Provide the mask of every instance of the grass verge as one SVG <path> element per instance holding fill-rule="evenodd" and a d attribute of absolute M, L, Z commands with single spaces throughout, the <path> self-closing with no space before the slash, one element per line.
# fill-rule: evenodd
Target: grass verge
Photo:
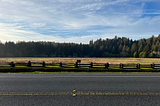
<path fill-rule="evenodd" d="M 37 67 L 32 66 L 34 67 L 20 66 L 12 67 L 6 66 L 2 66 L 4 67 L 0 67 L 0 72 L 3 73 L 12 73 L 21 72 L 19 73 L 24 72 L 35 72 L 33 73 L 38 72 L 160 72 L 160 68 L 153 68 L 155 69 L 149 68 L 143 68 L 139 69 L 131 68 L 123 68 L 125 69 L 117 68 L 110 67 L 107 69 L 108 68 L 98 67 L 93 68 L 85 67 L 74 68 L 72 67 L 57 67 L 59 66 L 55 67 L 48 66 L 44 67 L 39 67 L 35 66 Z"/>

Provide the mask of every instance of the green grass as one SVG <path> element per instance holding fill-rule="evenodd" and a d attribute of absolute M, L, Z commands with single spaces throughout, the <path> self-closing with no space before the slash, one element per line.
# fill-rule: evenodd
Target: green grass
<path fill-rule="evenodd" d="M 83 67 L 76 68 L 68 67 L 69 68 L 65 67 L 50 67 L 52 66 L 46 67 L 33 67 L 21 66 L 17 66 L 15 67 L 11 68 L 13 67 L 0 67 L 0 70 L 4 70 L 4 72 L 24 72 L 22 71 L 27 72 L 159 72 L 160 70 L 160 68 L 153 68 L 155 69 L 149 68 L 133 69 L 123 69 L 116 67 L 118 68 L 112 67 L 110 67 L 107 69 L 103 67 L 95 67 L 97 68 L 93 67 L 95 68 Z"/>
<path fill-rule="evenodd" d="M 23 72 L 23 70 L 27 72 L 153 72 L 158 72 L 160 71 L 160 67 L 157 67 L 153 69 L 151 68 L 132 69 L 132 68 L 136 68 L 136 64 L 135 66 L 130 66 L 130 64 L 135 64 L 139 63 L 142 65 L 148 65 L 149 68 L 151 63 L 160 64 L 160 59 L 158 58 L 0 58 L 0 71 L 7 72 Z M 46 65 L 46 67 L 42 67 L 42 64 L 32 64 L 32 67 L 22 66 L 17 66 L 13 68 L 8 64 L 13 61 L 15 63 L 28 63 L 28 61 L 34 62 L 38 62 L 42 63 L 44 61 L 47 63 L 58 63 L 60 62 L 68 64 L 66 65 L 61 65 L 64 67 L 59 67 L 59 64 L 53 66 L 49 65 Z M 81 63 L 84 64 L 89 64 L 90 62 L 97 63 L 106 63 L 115 64 L 124 63 L 128 65 L 124 65 L 124 69 L 119 68 L 119 65 L 110 65 L 108 69 L 104 68 L 104 66 L 93 66 L 93 68 L 88 67 L 91 65 L 80 65 L 82 66 L 78 68 L 74 68 L 74 64 L 77 60 L 81 60 Z M 128 69 L 125 69 L 126 68 Z"/>

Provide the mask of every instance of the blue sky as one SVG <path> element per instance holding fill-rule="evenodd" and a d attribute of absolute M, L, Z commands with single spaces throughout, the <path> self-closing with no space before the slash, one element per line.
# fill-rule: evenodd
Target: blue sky
<path fill-rule="evenodd" d="M 0 0 L 0 39 L 2 42 L 9 41 L 49 41 L 60 42 L 89 43 L 89 41 L 93 39 L 94 41 L 100 38 L 104 39 L 108 38 L 112 38 L 116 35 L 120 37 L 124 36 L 134 40 L 138 39 L 151 37 L 153 34 L 156 38 L 160 32 L 160 0 Z"/>

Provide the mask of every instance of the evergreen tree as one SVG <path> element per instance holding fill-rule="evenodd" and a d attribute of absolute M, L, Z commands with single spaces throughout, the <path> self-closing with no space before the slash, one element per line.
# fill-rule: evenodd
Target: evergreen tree
<path fill-rule="evenodd" d="M 138 44 L 134 43 L 131 48 L 131 54 L 132 54 L 137 51 L 137 45 Z"/>
<path fill-rule="evenodd" d="M 143 51 L 143 45 L 141 44 L 138 50 L 138 54 L 139 53 Z"/>
<path fill-rule="evenodd" d="M 153 52 L 152 54 L 151 52 L 148 56 L 149 58 L 153 58 L 154 56 Z"/>
<path fill-rule="evenodd" d="M 64 56 L 69 56 L 69 55 L 73 56 L 73 54 L 77 54 L 79 56 L 90 56 L 101 57 L 102 55 L 103 54 L 107 52 L 111 54 L 113 54 L 113 56 L 119 56 L 117 55 L 121 53 L 119 52 L 127 52 L 129 57 L 129 55 L 132 55 L 136 52 L 139 54 L 142 52 L 146 52 L 147 55 L 155 51 L 157 52 L 160 51 L 160 35 L 159 33 L 158 37 L 153 36 L 147 39 L 134 40 L 124 37 L 119 37 L 115 36 L 115 38 L 111 39 L 106 38 L 106 40 L 100 38 L 93 42 L 93 40 L 91 40 L 90 39 L 89 44 L 85 44 L 79 43 L 81 44 L 69 43 L 59 43 L 42 41 L 38 42 L 30 41 L 31 42 L 20 41 L 16 43 L 12 42 L 0 43 L 0 55 L 1 57 L 18 56 L 24 56 L 22 57 L 29 56 L 51 56 L 55 55 Z"/>
<path fill-rule="evenodd" d="M 140 52 L 139 57 L 144 58 L 148 57 L 147 56 L 147 53 L 145 52 Z"/>
<path fill-rule="evenodd" d="M 114 47 L 113 45 L 112 52 L 113 54 L 116 53 L 115 45 Z"/>
<path fill-rule="evenodd" d="M 148 44 L 144 47 L 143 52 L 149 53 L 147 52 L 150 52 L 150 45 Z"/>
<path fill-rule="evenodd" d="M 131 51 L 129 47 L 127 45 L 127 52 L 129 55 Z"/>
<path fill-rule="evenodd" d="M 138 52 L 134 52 L 133 56 L 136 58 L 138 58 L 139 57 Z"/>
<path fill-rule="evenodd" d="M 122 45 L 120 43 L 118 50 L 118 52 L 121 52 L 122 50 Z"/>
<path fill-rule="evenodd" d="M 122 51 L 123 52 L 127 52 L 127 49 L 125 45 L 124 44 Z"/>

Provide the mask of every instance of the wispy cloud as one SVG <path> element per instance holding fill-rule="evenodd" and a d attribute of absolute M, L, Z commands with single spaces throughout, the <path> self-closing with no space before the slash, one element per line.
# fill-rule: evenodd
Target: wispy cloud
<path fill-rule="evenodd" d="M 160 4 L 159 0 L 106 0 L 51 0 L 53 1 L 47 0 L 0 0 L 0 26 L 1 40 L 5 41 L 30 40 L 46 40 L 58 42 L 72 42 L 81 43 L 79 42 L 88 43 L 92 39 L 96 40 L 101 37 L 102 38 L 108 37 L 111 38 L 115 36 L 115 35 L 120 36 L 124 36 L 135 39 L 138 39 L 143 36 L 149 37 L 154 34 L 158 35 L 159 31 L 158 26 L 159 28 L 160 16 L 160 8 L 157 6 L 152 6 L 155 4 Z"/>
<path fill-rule="evenodd" d="M 2 2 L 6 3 L 10 3 L 16 5 L 28 5 L 26 6 L 30 5 L 34 5 L 34 2 L 30 1 L 18 0 L 2 0 Z"/>

